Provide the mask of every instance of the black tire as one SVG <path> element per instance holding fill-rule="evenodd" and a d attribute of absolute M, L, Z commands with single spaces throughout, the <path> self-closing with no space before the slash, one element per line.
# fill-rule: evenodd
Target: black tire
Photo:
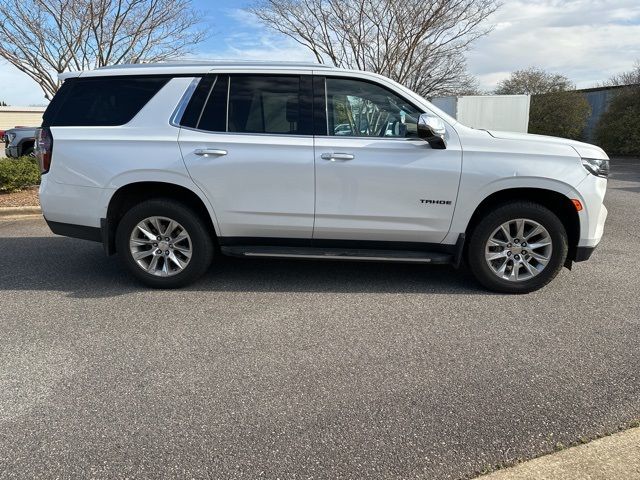
<path fill-rule="evenodd" d="M 478 281 L 485 287 L 493 291 L 504 293 L 528 293 L 542 288 L 554 279 L 560 271 L 565 263 L 568 251 L 568 240 L 565 228 L 559 218 L 550 210 L 539 204 L 526 201 L 516 201 L 499 206 L 482 218 L 475 227 L 470 237 L 467 252 L 467 259 L 470 270 Z M 485 257 L 485 249 L 490 236 L 501 225 L 508 221 L 522 218 L 530 219 L 544 227 L 548 232 L 552 242 L 551 255 L 547 264 L 541 272 L 532 278 L 516 282 L 500 278 L 490 267 Z"/>
<path fill-rule="evenodd" d="M 190 208 L 183 204 L 173 200 L 165 199 L 152 199 L 143 202 L 131 208 L 123 217 L 119 223 L 116 233 L 116 248 L 119 256 L 129 271 L 141 282 L 150 287 L 167 289 L 183 287 L 193 282 L 205 273 L 211 264 L 213 257 L 213 240 L 210 232 L 202 218 Z M 175 221 L 184 227 L 188 233 L 191 243 L 191 258 L 183 270 L 170 276 L 158 276 L 148 273 L 134 259 L 130 249 L 130 241 L 131 235 L 138 223 L 149 217 L 165 217 Z"/>

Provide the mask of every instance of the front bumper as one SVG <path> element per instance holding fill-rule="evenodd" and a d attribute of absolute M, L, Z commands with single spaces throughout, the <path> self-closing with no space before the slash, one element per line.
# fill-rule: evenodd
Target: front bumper
<path fill-rule="evenodd" d="M 587 174 L 584 180 L 576 187 L 575 191 L 569 192 L 568 197 L 579 199 L 583 205 L 583 210 L 579 212 L 580 224 L 580 235 L 577 247 L 596 247 L 600 242 L 603 235 L 606 221 L 608 214 L 607 208 L 603 204 L 606 193 L 607 179 Z"/>
<path fill-rule="evenodd" d="M 608 211 L 604 205 L 600 203 L 597 215 L 595 219 L 591 218 L 591 223 L 590 225 L 592 234 L 591 234 L 590 238 L 582 238 L 579 242 L 572 260 L 575 262 L 580 262 L 589 260 L 596 248 L 599 244 L 603 235 L 605 223 L 608 215 Z"/>

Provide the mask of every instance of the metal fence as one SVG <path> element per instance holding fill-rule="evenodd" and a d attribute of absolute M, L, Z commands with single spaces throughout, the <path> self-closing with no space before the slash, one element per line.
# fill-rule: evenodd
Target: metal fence
<path fill-rule="evenodd" d="M 602 116 L 607 110 L 611 101 L 620 88 L 625 88 L 625 86 L 613 86 L 611 87 L 601 87 L 578 90 L 585 97 L 591 108 L 591 113 L 587 121 L 587 124 L 582 134 L 582 140 L 594 144 L 596 140 L 595 136 L 597 127 Z"/>

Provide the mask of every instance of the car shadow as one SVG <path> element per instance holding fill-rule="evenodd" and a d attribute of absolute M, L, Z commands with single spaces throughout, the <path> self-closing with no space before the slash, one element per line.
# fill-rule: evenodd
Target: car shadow
<path fill-rule="evenodd" d="M 457 270 L 449 266 L 384 263 L 232 258 L 218 255 L 208 273 L 193 285 L 186 287 L 183 291 L 254 292 L 312 292 L 357 293 L 486 294 L 465 269 Z M 61 291 L 80 298 L 102 298 L 122 295 L 147 290 L 127 273 L 116 257 L 106 257 L 100 244 L 62 237 L 0 237 L 0 250 L 12 254 L 0 256 L 0 291 L 23 290 Z"/>

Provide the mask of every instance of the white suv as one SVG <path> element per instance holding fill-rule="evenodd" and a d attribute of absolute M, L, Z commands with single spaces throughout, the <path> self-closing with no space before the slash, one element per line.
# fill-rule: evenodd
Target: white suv
<path fill-rule="evenodd" d="M 382 76 L 312 64 L 227 62 L 223 63 L 130 65 L 61 75 L 65 82 L 45 112 L 36 147 L 43 171 L 40 195 L 44 216 L 53 233 L 102 242 L 108 255 L 117 252 L 131 272 L 150 287 L 181 287 L 203 274 L 217 254 L 240 256 L 384 261 L 459 265 L 465 260 L 478 280 L 490 290 L 518 293 L 534 291 L 551 281 L 562 267 L 588 258 L 602 237 L 607 211 L 603 204 L 609 167 L 608 157 L 600 148 L 567 139 L 468 129 L 410 90 Z"/>

